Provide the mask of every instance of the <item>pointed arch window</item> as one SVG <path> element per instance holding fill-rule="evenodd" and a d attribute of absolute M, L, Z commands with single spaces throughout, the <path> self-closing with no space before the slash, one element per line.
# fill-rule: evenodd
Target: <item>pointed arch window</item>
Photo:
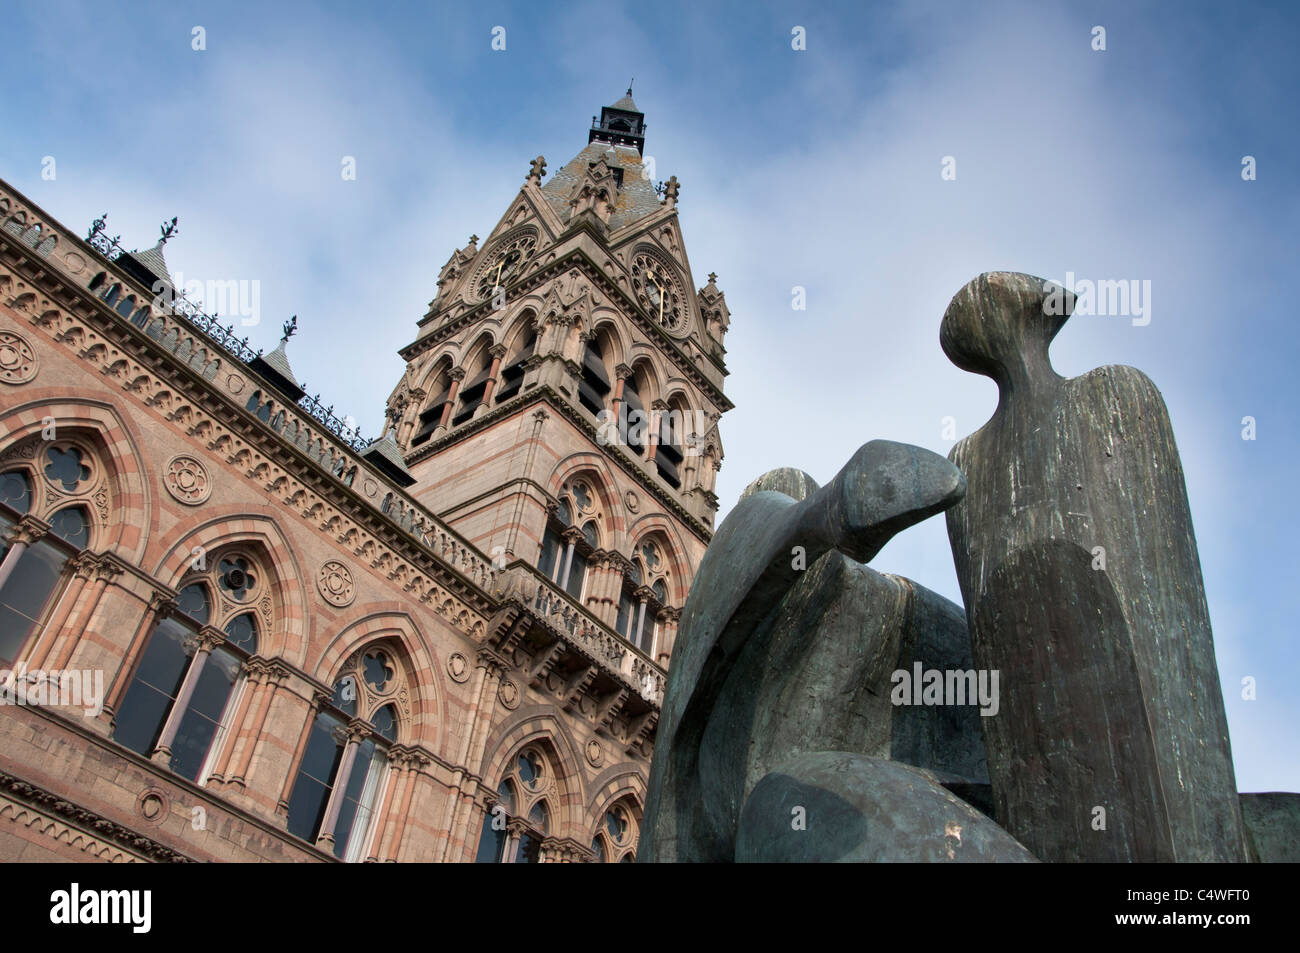
<path fill-rule="evenodd" d="M 684 458 L 683 447 L 685 436 L 684 430 L 688 419 L 686 412 L 678 405 L 660 413 L 658 440 L 654 460 L 660 476 L 675 489 L 682 487 L 679 468 Z"/>
<path fill-rule="evenodd" d="M 398 740 L 399 712 L 394 699 L 407 685 L 394 654 L 382 645 L 373 645 L 354 654 L 344 666 L 329 702 L 322 705 L 312 724 L 289 800 L 288 831 L 323 848 L 348 863 L 363 860 L 377 827 L 375 814 L 388 781 L 389 749 Z"/>
<path fill-rule="evenodd" d="M 209 569 L 192 574 L 180 590 L 174 612 L 156 623 L 114 719 L 113 736 L 120 744 L 165 765 L 176 774 L 201 784 L 205 782 L 228 732 L 230 721 L 245 683 L 244 663 L 257 652 L 260 628 L 257 613 L 249 604 L 267 590 L 263 571 L 250 554 L 230 550 Z"/>
<path fill-rule="evenodd" d="M 628 797 L 607 809 L 592 839 L 593 860 L 600 863 L 628 863 L 635 861 L 635 852 L 639 831 L 637 819 L 639 814 Z"/>
<path fill-rule="evenodd" d="M 619 410 L 619 427 L 620 437 L 626 446 L 638 456 L 644 455 L 647 435 L 648 417 L 641 394 L 637 376 L 633 375 L 625 380 Z"/>
<path fill-rule="evenodd" d="M 554 786 L 546 760 L 538 748 L 531 746 L 521 751 L 498 786 L 496 797 L 486 813 L 476 856 L 477 863 L 539 863 L 542 844 L 550 831 L 551 815 L 549 792 Z"/>
<path fill-rule="evenodd" d="M 594 415 L 598 415 L 606 409 L 606 400 L 612 389 L 605 363 L 602 344 L 598 336 L 586 342 L 578 388 L 580 403 Z"/>
<path fill-rule="evenodd" d="M 521 389 L 528 360 L 532 357 L 535 352 L 537 332 L 531 330 L 526 333 L 522 344 L 510 363 L 502 368 L 500 385 L 497 391 L 496 401 L 499 403 L 515 395 Z"/>
<path fill-rule="evenodd" d="M 411 440 L 411 446 L 418 446 L 427 442 L 439 425 L 450 398 L 451 379 L 448 366 L 444 366 L 436 374 L 430 388 L 434 395 L 419 416 L 417 428 Z"/>
<path fill-rule="evenodd" d="M 468 377 L 458 393 L 460 408 L 451 421 L 451 426 L 457 426 L 471 419 L 477 409 L 483 402 L 492 368 L 491 364 L 492 360 L 485 347 L 479 360 L 479 368 L 472 376 Z"/>
<path fill-rule="evenodd" d="M 538 569 L 557 586 L 567 592 L 577 601 L 582 599 L 586 576 L 591 557 L 599 546 L 600 534 L 597 525 L 598 516 L 594 494 L 585 482 L 577 481 L 565 486 L 553 516 L 549 518 L 539 552 Z M 574 524 L 581 519 L 580 529 Z"/>
<path fill-rule="evenodd" d="M 75 501 L 69 504 L 64 498 L 65 492 L 86 498 L 101 485 L 98 466 L 81 449 L 64 442 L 48 447 L 44 456 L 33 455 L 34 465 L 51 469 L 41 481 L 33 470 L 22 466 L 0 473 L 0 667 L 7 668 L 20 659 L 38 635 L 68 578 L 70 560 L 91 544 L 92 524 L 89 508 Z M 46 520 L 35 519 L 37 513 L 44 513 Z"/>

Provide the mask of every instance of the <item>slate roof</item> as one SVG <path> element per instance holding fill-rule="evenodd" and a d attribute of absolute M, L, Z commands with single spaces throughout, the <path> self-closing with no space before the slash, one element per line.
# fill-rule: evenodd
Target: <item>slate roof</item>
<path fill-rule="evenodd" d="M 635 112 L 640 112 L 633 100 L 630 93 L 624 95 L 620 100 L 613 104 L 611 108 Z"/>
<path fill-rule="evenodd" d="M 417 482 L 407 468 L 401 452 L 390 432 L 382 438 L 371 443 L 362 453 L 362 457 L 376 466 L 405 488 Z"/>
<path fill-rule="evenodd" d="M 550 178 L 542 188 L 542 192 L 561 220 L 567 220 L 568 202 L 574 189 L 585 175 L 589 164 L 604 156 L 609 166 L 623 169 L 623 181 L 610 222 L 611 230 L 627 225 L 661 208 L 661 203 L 654 189 L 654 183 L 644 175 L 644 165 L 638 151 L 634 147 L 597 141 L 591 143 Z"/>

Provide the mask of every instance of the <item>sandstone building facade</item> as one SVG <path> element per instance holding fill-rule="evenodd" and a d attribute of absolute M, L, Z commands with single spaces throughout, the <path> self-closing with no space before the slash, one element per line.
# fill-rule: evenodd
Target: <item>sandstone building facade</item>
<path fill-rule="evenodd" d="M 681 607 L 712 531 L 722 450 L 716 422 L 727 409 L 723 339 L 731 317 L 713 276 L 697 291 L 678 225 L 676 179 L 656 188 L 643 166 L 644 119 L 628 93 L 593 122 L 587 147 L 547 181 L 540 156 L 491 234 L 455 251 L 437 278 L 437 293 L 410 346 L 378 440 L 363 441 L 302 391 L 287 358 L 293 325 L 272 353 L 253 352 L 226 327 L 172 292 L 163 246 L 126 253 L 98 220 L 84 240 L 0 181 L 0 860 L 623 861 L 633 859 L 660 703 Z"/>

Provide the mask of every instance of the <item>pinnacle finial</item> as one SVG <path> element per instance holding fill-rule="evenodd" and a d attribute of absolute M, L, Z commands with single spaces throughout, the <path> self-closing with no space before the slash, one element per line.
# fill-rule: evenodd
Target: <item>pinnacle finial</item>
<path fill-rule="evenodd" d="M 160 245 L 165 245 L 167 241 L 177 233 L 177 217 L 173 217 L 169 223 L 164 223 L 160 228 L 161 232 Z"/>
<path fill-rule="evenodd" d="M 634 82 L 634 77 L 629 83 L 629 87 L 628 87 L 626 95 L 631 96 L 632 94 L 632 89 Z"/>
<path fill-rule="evenodd" d="M 295 334 L 297 330 L 297 317 L 295 313 L 289 321 L 285 322 L 282 326 L 283 335 L 280 344 L 285 344 L 289 338 Z"/>

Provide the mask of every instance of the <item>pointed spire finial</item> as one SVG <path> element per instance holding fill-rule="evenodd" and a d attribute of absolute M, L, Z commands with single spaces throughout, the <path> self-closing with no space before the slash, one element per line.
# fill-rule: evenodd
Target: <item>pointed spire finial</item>
<path fill-rule="evenodd" d="M 159 245 L 165 245 L 167 241 L 177 233 L 177 217 L 173 217 L 169 223 L 165 223 L 160 227 L 161 235 Z"/>
<path fill-rule="evenodd" d="M 282 324 L 283 335 L 281 339 L 281 345 L 285 344 L 289 338 L 293 336 L 297 329 L 297 317 L 295 313 L 290 320 Z"/>
<path fill-rule="evenodd" d="M 629 83 L 629 87 L 628 87 L 626 95 L 631 96 L 632 94 L 632 89 L 634 81 L 634 77 Z"/>

